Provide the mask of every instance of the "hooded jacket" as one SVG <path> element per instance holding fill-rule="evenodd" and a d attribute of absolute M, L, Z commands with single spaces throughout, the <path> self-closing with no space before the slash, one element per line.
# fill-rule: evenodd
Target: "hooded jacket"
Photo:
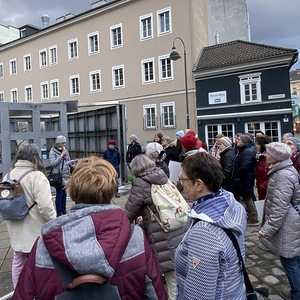
<path fill-rule="evenodd" d="M 236 155 L 231 146 L 229 146 L 229 147 L 220 152 L 220 159 L 219 161 L 221 165 L 224 172 L 224 178 L 222 183 L 222 187 L 227 190 L 231 192 L 232 184 L 234 179 L 234 175 L 235 165 Z"/>
<path fill-rule="evenodd" d="M 69 214 L 60 217 L 44 225 L 42 229 L 42 238 L 38 239 L 28 259 L 20 276 L 19 281 L 12 299 L 32 300 L 35 296 L 39 299 L 53 300 L 56 295 L 63 292 L 62 284 L 53 265 L 50 255 L 63 265 L 79 274 L 98 274 L 111 279 L 109 283 L 117 286 L 122 300 L 142 299 L 143 294 L 150 297 L 146 299 L 167 299 L 159 269 L 152 250 L 141 229 L 137 226 L 132 227 L 120 207 L 108 204 L 97 205 L 79 204 L 74 206 Z"/>
<path fill-rule="evenodd" d="M 287 258 L 292 258 L 300 255 L 300 215 L 290 203 L 291 199 L 300 210 L 300 191 L 299 176 L 297 170 L 292 166 L 292 161 L 289 159 L 275 164 L 268 170 L 269 179 L 264 212 L 263 225 L 261 229 L 265 236 L 261 240 L 264 245 L 277 255 Z"/>
<path fill-rule="evenodd" d="M 154 184 L 162 185 L 167 183 L 168 179 L 163 170 L 156 167 L 154 167 L 143 172 L 135 179 L 128 201 L 126 202 L 124 211 L 131 223 L 137 216 L 142 215 L 143 219 L 143 226 L 149 241 L 153 248 L 158 260 L 160 268 L 162 273 L 174 271 L 174 254 L 177 246 L 183 237 L 183 236 L 186 231 L 186 226 L 170 232 L 164 232 L 158 222 L 151 217 L 149 208 L 159 217 L 151 196 L 151 185 Z"/>
<path fill-rule="evenodd" d="M 246 299 L 246 293 L 244 283 L 243 273 L 238 260 L 238 256 L 232 242 L 222 228 L 227 228 L 231 230 L 237 239 L 243 258 L 245 257 L 244 237 L 246 226 L 246 212 L 242 205 L 234 199 L 233 195 L 225 190 L 221 189 L 218 192 L 204 196 L 196 201 L 190 213 L 191 225 L 184 238 L 179 245 L 176 251 L 175 258 L 175 265 L 178 287 L 178 300 L 238 300 L 242 300 Z"/>

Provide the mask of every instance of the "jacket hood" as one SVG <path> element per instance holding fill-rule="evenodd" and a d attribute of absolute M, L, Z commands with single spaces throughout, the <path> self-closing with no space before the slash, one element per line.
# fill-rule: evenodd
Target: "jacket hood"
<path fill-rule="evenodd" d="M 148 169 L 141 173 L 138 177 L 139 177 L 150 184 L 155 184 L 162 185 L 167 183 L 168 179 L 168 178 L 165 173 L 162 169 L 157 167 L 153 167 L 153 168 Z"/>
<path fill-rule="evenodd" d="M 44 260 L 49 259 L 51 265 L 51 259 L 47 252 L 62 264 L 80 274 L 99 274 L 108 278 L 112 277 L 122 257 L 130 239 L 131 233 L 131 227 L 128 219 L 119 206 L 106 204 L 96 205 L 79 204 L 72 207 L 71 213 L 67 214 L 49 222 L 42 227 L 42 241 L 40 238 L 40 243 L 44 244 L 45 250 L 45 256 Z M 39 261 L 43 260 L 40 257 Z"/>
<path fill-rule="evenodd" d="M 197 200 L 194 204 L 192 209 L 189 214 L 190 218 L 201 220 L 217 225 L 218 227 L 227 228 L 241 234 L 245 232 L 246 226 L 246 213 L 244 207 L 240 203 L 236 201 L 232 193 L 222 189 L 220 189 L 217 193 L 211 194 L 205 196 Z"/>

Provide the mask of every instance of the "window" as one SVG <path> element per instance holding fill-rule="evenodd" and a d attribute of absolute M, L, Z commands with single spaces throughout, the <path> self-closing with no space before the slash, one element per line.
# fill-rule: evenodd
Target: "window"
<path fill-rule="evenodd" d="M 88 36 L 88 47 L 89 55 L 97 53 L 99 53 L 99 36 L 98 32 L 94 32 L 96 33 L 90 33 Z"/>
<path fill-rule="evenodd" d="M 169 80 L 173 79 L 173 75 L 171 61 L 169 58 L 169 55 L 165 55 L 158 58 L 159 62 L 159 81 L 162 81 Z"/>
<path fill-rule="evenodd" d="M 256 122 L 246 123 L 245 126 L 245 131 L 250 133 L 254 135 L 255 136 L 256 131 L 260 130 L 264 132 L 273 142 L 277 142 L 280 141 L 281 134 L 280 131 L 280 121 L 269 121 L 267 122 Z"/>
<path fill-rule="evenodd" d="M 124 69 L 124 65 L 120 65 L 122 66 L 116 66 L 112 68 L 112 73 L 113 89 L 124 88 L 125 86 Z"/>
<path fill-rule="evenodd" d="M 10 73 L 11 77 L 12 75 L 16 75 L 17 73 L 17 68 L 16 59 L 12 59 L 11 61 L 10 59 Z"/>
<path fill-rule="evenodd" d="M 72 75 L 74 76 L 70 76 L 70 96 L 80 95 L 78 94 L 80 94 L 80 90 L 79 75 Z"/>
<path fill-rule="evenodd" d="M 24 72 L 30 71 L 31 69 L 31 54 L 28 54 L 23 56 L 24 62 Z"/>
<path fill-rule="evenodd" d="M 51 80 L 50 83 L 50 95 L 51 99 L 55 99 L 59 98 L 59 92 L 58 79 L 54 79 L 56 80 Z"/>
<path fill-rule="evenodd" d="M 171 103 L 162 103 L 161 106 L 161 128 L 167 129 L 168 128 L 174 128 L 176 127 L 175 108 L 175 103 L 173 102 L 169 102 Z"/>
<path fill-rule="evenodd" d="M 39 54 L 40 62 L 39 60 L 40 66 L 40 68 L 44 68 L 47 67 L 47 50 L 45 49 L 41 49 L 43 50 L 39 50 Z"/>
<path fill-rule="evenodd" d="M 11 89 L 11 102 L 17 103 L 18 101 L 18 94 L 17 89 Z"/>
<path fill-rule="evenodd" d="M 144 84 L 153 83 L 155 82 L 154 73 L 154 60 L 152 57 L 151 59 L 143 60 L 142 63 L 142 83 Z"/>
<path fill-rule="evenodd" d="M 149 15 L 141 16 L 140 19 L 140 40 L 143 40 L 148 39 L 153 37 L 153 18 L 152 14 L 147 14 Z"/>
<path fill-rule="evenodd" d="M 0 78 L 3 78 L 4 76 L 4 74 L 3 63 L 0 63 Z"/>
<path fill-rule="evenodd" d="M 101 87 L 100 74 L 100 70 L 98 70 L 90 72 L 90 91 L 93 92 L 97 92 L 101 91 Z"/>
<path fill-rule="evenodd" d="M 49 100 L 49 94 L 48 83 L 47 81 L 45 82 L 41 82 L 40 86 L 41 88 L 41 100 Z"/>
<path fill-rule="evenodd" d="M 0 102 L 4 102 L 5 101 L 4 92 L 5 91 L 0 91 Z"/>
<path fill-rule="evenodd" d="M 251 74 L 247 75 L 239 76 L 240 80 L 240 87 L 241 101 L 242 105 L 244 103 L 261 102 L 261 76 L 260 78 L 261 73 L 256 73 L 258 74 Z"/>
<path fill-rule="evenodd" d="M 158 129 L 157 128 L 157 120 L 156 105 L 154 104 L 152 105 L 145 105 L 143 106 L 144 116 L 144 130 Z"/>
<path fill-rule="evenodd" d="M 122 47 L 123 46 L 122 35 L 122 24 L 118 24 L 110 27 L 111 35 L 111 46 L 112 50 L 114 48 Z"/>
<path fill-rule="evenodd" d="M 68 54 L 69 60 L 78 59 L 78 41 L 77 39 L 73 39 L 68 41 L 69 48 L 69 52 Z"/>
<path fill-rule="evenodd" d="M 49 65 L 52 65 L 57 64 L 58 61 L 57 56 L 57 46 L 53 46 L 49 47 Z"/>
<path fill-rule="evenodd" d="M 217 124 L 219 125 L 211 124 L 213 125 L 208 125 L 205 127 L 206 141 L 207 144 L 209 148 L 213 146 L 215 142 L 215 137 L 218 133 L 222 133 L 223 134 L 231 139 L 233 139 L 234 135 L 235 135 L 234 130 L 234 124 Z"/>
<path fill-rule="evenodd" d="M 25 102 L 29 102 L 33 101 L 32 92 L 32 86 L 25 86 Z"/>
<path fill-rule="evenodd" d="M 157 24 L 158 36 L 169 33 L 171 33 L 171 7 L 167 8 L 157 11 Z"/>

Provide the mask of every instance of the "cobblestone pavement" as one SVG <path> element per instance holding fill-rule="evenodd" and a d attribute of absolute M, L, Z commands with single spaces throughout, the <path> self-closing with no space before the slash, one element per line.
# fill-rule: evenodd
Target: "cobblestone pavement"
<path fill-rule="evenodd" d="M 280 297 L 280 291 L 289 291 L 289 284 L 280 263 L 279 258 L 274 255 L 269 251 L 261 250 L 258 246 L 259 243 L 257 234 L 260 226 L 247 227 L 245 242 L 246 244 L 246 254 L 247 258 L 246 262 L 246 266 L 250 279 L 255 287 L 259 287 L 263 286 L 269 289 L 269 298 L 259 296 L 259 299 L 281 300 L 285 298 Z M 7 294 L 12 291 L 11 273 L 12 253 L 5 221 L 0 220 L 0 297 Z M 123 208 L 127 199 L 124 195 L 119 198 L 114 198 L 113 202 Z M 73 203 L 72 201 L 67 201 L 68 211 Z"/>

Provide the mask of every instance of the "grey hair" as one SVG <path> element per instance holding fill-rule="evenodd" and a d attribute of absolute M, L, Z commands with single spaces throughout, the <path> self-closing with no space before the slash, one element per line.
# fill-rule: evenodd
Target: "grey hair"
<path fill-rule="evenodd" d="M 162 145 L 156 142 L 151 142 L 146 145 L 145 154 L 152 160 L 156 162 L 164 160 L 166 155 L 165 156 L 164 150 Z"/>
<path fill-rule="evenodd" d="M 38 170 L 44 172 L 45 168 L 42 160 L 39 154 L 39 150 L 36 144 L 23 144 L 21 145 L 20 145 L 17 153 L 13 160 L 12 164 L 12 168 L 14 168 L 17 161 L 20 160 L 26 160 L 32 163 L 35 170 Z"/>
<path fill-rule="evenodd" d="M 143 154 L 142 154 L 134 157 L 134 158 L 130 164 L 130 167 L 132 175 L 136 177 L 141 173 L 150 168 L 152 168 L 156 166 L 155 162 L 152 160 L 147 156 Z"/>

